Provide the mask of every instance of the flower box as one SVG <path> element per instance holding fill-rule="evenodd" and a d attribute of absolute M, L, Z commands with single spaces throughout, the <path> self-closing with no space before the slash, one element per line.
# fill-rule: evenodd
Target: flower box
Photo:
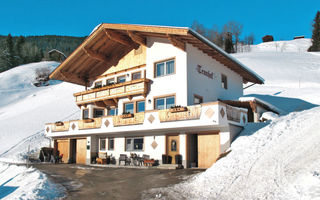
<path fill-rule="evenodd" d="M 56 124 L 54 125 L 59 126 L 63 126 L 65 124 L 61 121 L 58 121 L 54 123 Z"/>
<path fill-rule="evenodd" d="M 94 119 L 88 118 L 90 119 L 84 119 L 83 122 L 86 123 L 90 123 L 94 122 Z"/>
<path fill-rule="evenodd" d="M 129 114 L 125 114 L 121 115 L 121 118 L 125 119 L 128 118 L 133 118 L 134 116 L 134 114 L 132 113 L 127 113 Z"/>
<path fill-rule="evenodd" d="M 177 107 L 173 108 L 169 108 L 171 109 L 169 111 L 172 113 L 180 112 L 184 112 L 188 110 L 188 108 L 186 107 Z"/>

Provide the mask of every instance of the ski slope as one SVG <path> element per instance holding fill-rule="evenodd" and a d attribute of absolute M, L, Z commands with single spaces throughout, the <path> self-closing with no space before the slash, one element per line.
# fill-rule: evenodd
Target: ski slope
<path fill-rule="evenodd" d="M 29 147 L 31 151 L 36 151 L 40 146 L 49 146 L 49 140 L 44 137 L 43 132 L 43 128 L 45 123 L 78 118 L 79 110 L 74 101 L 73 93 L 84 88 L 68 83 L 63 83 L 59 81 L 51 81 L 51 85 L 46 87 L 35 87 L 32 83 L 35 77 L 35 70 L 38 68 L 44 68 L 49 67 L 52 71 L 60 63 L 52 62 L 40 62 L 20 66 L 7 71 L 0 74 L 0 141 L 2 141 L 0 147 L 0 160 L 14 162 L 25 162 L 24 158 Z"/>
<path fill-rule="evenodd" d="M 283 111 L 281 116 L 265 123 L 249 123 L 232 144 L 230 148 L 231 152 L 225 157 L 217 161 L 212 167 L 180 184 L 163 188 L 152 189 L 143 193 L 143 199 L 219 199 L 224 200 L 237 199 L 282 199 L 286 200 L 299 199 L 320 199 L 320 116 L 320 59 L 320 54 L 305 52 L 311 42 L 307 39 L 277 42 L 279 44 L 285 44 L 281 51 L 275 47 L 275 42 L 260 44 L 252 47 L 252 51 L 233 55 L 263 77 L 266 81 L 264 85 L 255 85 L 245 90 L 246 98 L 256 97 L 274 105 Z"/>
<path fill-rule="evenodd" d="M 311 44 L 310 39 L 296 39 L 298 40 L 286 41 L 281 41 L 262 43 L 261 44 L 252 46 L 251 52 L 234 54 L 233 56 L 262 76 L 266 80 L 264 85 L 255 85 L 245 90 L 244 89 L 244 94 L 248 96 L 252 95 L 266 100 L 266 99 L 270 98 L 274 100 L 278 98 L 281 102 L 281 97 L 298 99 L 314 104 L 320 105 L 320 77 L 320 52 L 305 52 Z M 295 110 L 291 108 L 288 112 L 303 110 L 304 106 L 302 105 L 300 109 L 298 103 Z M 278 44 L 282 49 L 282 51 L 276 49 L 274 45 Z"/>

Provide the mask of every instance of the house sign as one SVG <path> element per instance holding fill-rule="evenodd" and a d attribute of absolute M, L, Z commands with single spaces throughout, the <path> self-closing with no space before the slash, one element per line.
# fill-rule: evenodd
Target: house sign
<path fill-rule="evenodd" d="M 199 74 L 202 74 L 208 77 L 209 78 L 213 79 L 215 77 L 214 72 L 210 72 L 209 70 L 205 70 L 201 67 L 203 66 L 197 65 L 197 70 Z"/>

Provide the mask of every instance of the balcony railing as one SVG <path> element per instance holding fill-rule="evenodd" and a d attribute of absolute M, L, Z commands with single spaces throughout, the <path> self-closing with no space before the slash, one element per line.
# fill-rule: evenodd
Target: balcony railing
<path fill-rule="evenodd" d="M 95 133 L 120 133 L 134 131 L 138 132 L 143 131 L 167 130 L 175 130 L 179 129 L 184 130 L 191 130 L 194 128 L 206 129 L 215 126 L 226 126 L 230 123 L 239 126 L 244 126 L 247 122 L 247 110 L 242 108 L 232 107 L 220 102 L 209 102 L 201 104 L 183 107 L 175 109 L 157 110 L 149 110 L 140 113 L 126 114 L 114 116 L 105 116 L 97 118 L 76 120 L 64 122 L 48 123 L 45 127 L 45 131 L 49 136 L 66 135 Z"/>
<path fill-rule="evenodd" d="M 144 78 L 140 79 L 111 85 L 102 87 L 73 94 L 76 98 L 76 103 L 79 105 L 83 104 L 112 99 L 117 99 L 121 97 L 129 97 L 129 98 L 134 95 L 141 95 L 146 96 L 146 95 L 148 91 L 148 82 L 151 80 Z"/>
<path fill-rule="evenodd" d="M 240 122 L 240 117 L 241 113 L 240 115 L 241 110 L 238 108 L 227 105 L 226 107 L 227 113 L 227 119 L 235 122 Z"/>

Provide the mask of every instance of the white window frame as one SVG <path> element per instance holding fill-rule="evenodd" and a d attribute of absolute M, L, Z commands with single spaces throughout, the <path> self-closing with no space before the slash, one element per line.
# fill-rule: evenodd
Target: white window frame
<path fill-rule="evenodd" d="M 155 62 L 155 66 L 154 68 L 155 72 L 154 76 L 155 78 L 162 77 L 170 75 L 175 74 L 175 65 L 176 63 L 175 58 L 171 58 L 173 59 L 170 59 L 158 62 Z M 164 71 L 163 75 L 159 75 L 158 77 L 157 73 L 157 66 L 158 64 L 162 64 L 163 63 L 164 65 Z M 172 61 L 174 62 L 174 66 L 173 66 L 174 68 L 172 73 L 168 74 L 167 71 L 167 62 L 169 62 Z"/>
<path fill-rule="evenodd" d="M 166 96 L 167 97 L 163 97 L 155 98 L 154 102 L 155 100 L 154 104 L 155 108 L 153 109 L 158 110 L 157 107 L 157 100 L 162 99 L 164 99 L 164 111 L 165 109 L 169 109 L 171 108 L 167 108 L 167 98 L 172 98 L 173 97 L 174 99 L 174 105 L 176 105 L 176 101 L 175 96 Z"/>

